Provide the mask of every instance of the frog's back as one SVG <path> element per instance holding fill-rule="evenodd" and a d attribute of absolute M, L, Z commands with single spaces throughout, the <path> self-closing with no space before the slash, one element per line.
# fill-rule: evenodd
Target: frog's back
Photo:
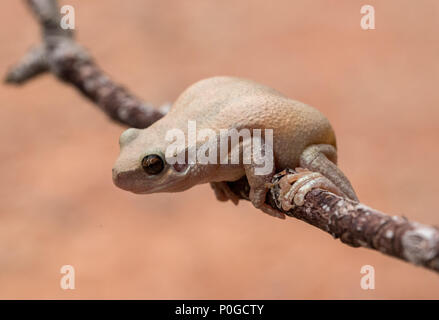
<path fill-rule="evenodd" d="M 254 99 L 257 97 L 283 97 L 280 93 L 270 88 L 247 80 L 230 77 L 214 77 L 206 79 L 200 80 L 186 89 L 179 97 L 174 104 L 170 112 L 179 118 L 191 119 L 195 119 L 199 122 L 207 122 L 215 127 L 212 122 L 217 122 L 221 121 L 225 127 L 241 120 L 242 116 L 241 112 L 248 108 L 249 99 Z M 257 112 L 258 106 L 254 105 L 247 112 Z M 229 112 L 233 109 L 232 113 Z"/>
<path fill-rule="evenodd" d="M 298 165 L 297 161 L 300 154 L 306 146 L 313 144 L 321 144 L 325 143 L 335 145 L 335 135 L 326 117 L 316 109 L 300 102 L 292 100 L 275 90 L 263 85 L 248 80 L 230 77 L 214 77 L 199 81 L 191 86 L 182 93 L 169 113 L 182 124 L 188 120 L 197 120 L 197 129 L 206 128 L 216 129 L 237 128 L 273 129 L 274 135 L 274 149 L 276 160 L 280 166 L 293 165 Z M 285 153 L 285 157 L 280 156 Z"/>

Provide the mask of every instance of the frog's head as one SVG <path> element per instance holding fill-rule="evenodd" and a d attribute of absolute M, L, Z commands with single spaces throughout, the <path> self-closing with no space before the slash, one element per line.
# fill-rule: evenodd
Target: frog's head
<path fill-rule="evenodd" d="M 116 186 L 122 189 L 136 193 L 146 194 L 160 192 L 173 192 L 184 191 L 197 183 L 188 177 L 190 166 L 178 164 L 170 165 L 165 159 L 166 149 L 169 144 L 161 135 L 159 130 L 155 130 L 151 127 L 143 130 L 131 128 L 122 133 L 119 140 L 120 148 L 120 154 L 113 168 L 113 181 Z"/>

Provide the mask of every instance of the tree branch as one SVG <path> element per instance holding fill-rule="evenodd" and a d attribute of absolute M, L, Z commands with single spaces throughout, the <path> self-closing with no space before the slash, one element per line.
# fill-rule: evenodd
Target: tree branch
<path fill-rule="evenodd" d="M 282 209 L 286 204 L 292 206 L 284 196 L 292 186 L 288 181 L 288 176 L 295 172 L 288 168 L 273 177 L 271 192 L 267 196 L 267 203 L 288 215 L 299 219 L 319 228 L 352 247 L 364 247 L 376 250 L 386 254 L 439 272 L 439 228 L 412 222 L 402 217 L 388 215 L 372 209 L 362 204 L 345 199 L 326 191 L 318 189 L 312 190 L 306 195 L 304 205 L 293 207 L 287 211 Z M 20 84 L 48 70 L 61 80 L 76 87 L 82 94 L 96 104 L 114 120 L 131 127 L 146 128 L 166 114 L 168 106 L 156 109 L 141 100 L 106 76 L 85 50 L 75 42 L 71 31 L 61 29 L 59 11 L 55 0 L 26 0 L 41 26 L 43 43 L 29 51 L 19 63 L 7 73 L 6 82 Z M 233 191 L 242 198 L 248 200 L 249 189 L 248 180 L 244 177 L 238 181 L 228 183 Z"/>
<path fill-rule="evenodd" d="M 304 205 L 294 207 L 289 210 L 283 210 L 285 203 L 289 205 L 293 204 L 283 196 L 293 187 L 287 182 L 289 175 L 295 173 L 295 170 L 287 169 L 275 175 L 272 181 L 273 185 L 270 193 L 267 197 L 267 201 L 272 207 L 277 209 L 289 216 L 296 218 L 314 226 L 332 235 L 334 239 L 339 239 L 344 243 L 354 247 L 362 247 L 377 250 L 383 253 L 433 270 L 439 273 L 439 228 L 411 222 L 404 217 L 387 215 L 362 204 L 343 198 L 325 190 L 315 189 L 306 194 Z M 247 179 L 243 177 L 240 181 L 228 183 L 232 190 L 242 198 L 248 200 L 249 190 Z"/>
<path fill-rule="evenodd" d="M 29 6 L 40 24 L 42 35 L 42 44 L 29 52 L 17 65 L 11 68 L 6 77 L 6 82 L 17 84 L 22 83 L 45 71 L 49 71 L 61 80 L 74 86 L 87 98 L 96 104 L 109 116 L 114 120 L 131 127 L 146 128 L 165 115 L 169 106 L 166 105 L 159 109 L 155 109 L 151 104 L 142 101 L 120 85 L 112 81 L 97 65 L 83 47 L 77 44 L 73 38 L 73 31 L 60 28 L 60 15 L 56 0 L 26 0 Z"/>

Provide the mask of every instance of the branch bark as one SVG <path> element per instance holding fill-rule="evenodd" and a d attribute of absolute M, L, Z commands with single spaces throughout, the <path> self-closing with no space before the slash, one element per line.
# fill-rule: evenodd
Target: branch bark
<path fill-rule="evenodd" d="M 408 221 L 405 217 L 391 216 L 323 190 L 317 189 L 311 191 L 305 196 L 305 204 L 284 212 L 282 205 L 286 200 L 282 195 L 286 194 L 291 187 L 288 183 L 288 175 L 295 172 L 288 168 L 273 177 L 273 186 L 267 197 L 267 203 L 288 215 L 306 222 L 332 235 L 335 239 L 339 238 L 344 243 L 354 247 L 366 247 L 383 253 L 439 272 L 439 228 Z M 39 23 L 42 31 L 42 44 L 31 49 L 16 66 L 10 69 L 4 81 L 14 84 L 21 84 L 41 73 L 49 71 L 62 81 L 75 87 L 87 98 L 96 104 L 114 120 L 129 127 L 146 128 L 165 115 L 169 106 L 164 106 L 158 109 L 138 98 L 122 86 L 112 81 L 97 65 L 85 49 L 76 43 L 71 30 L 60 29 L 60 15 L 56 0 L 26 0 Z M 243 199 L 248 199 L 249 186 L 245 177 L 237 181 L 228 183 L 232 190 Z"/>

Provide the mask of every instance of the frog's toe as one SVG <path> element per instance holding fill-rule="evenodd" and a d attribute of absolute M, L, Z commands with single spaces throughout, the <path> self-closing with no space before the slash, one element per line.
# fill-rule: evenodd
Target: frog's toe
<path fill-rule="evenodd" d="M 341 196 L 344 196 L 340 189 L 333 183 L 327 178 L 320 173 L 311 171 L 305 170 L 301 168 L 296 168 L 297 173 L 288 175 L 284 177 L 281 183 L 283 185 L 287 184 L 291 185 L 290 189 L 286 193 L 281 195 L 281 199 L 282 209 L 289 210 L 296 206 L 301 206 L 304 204 L 304 200 L 307 193 L 313 189 L 318 188 L 326 190 Z"/>
<path fill-rule="evenodd" d="M 266 197 L 266 196 L 268 189 L 265 187 L 261 188 L 254 188 L 250 190 L 250 194 L 249 197 L 253 205 L 258 209 L 274 217 L 280 218 L 281 219 L 285 219 L 285 214 L 282 212 L 278 210 L 273 208 L 269 205 L 265 203 Z"/>
<path fill-rule="evenodd" d="M 285 219 L 285 214 L 282 212 L 278 210 L 273 208 L 267 204 L 264 203 L 259 209 L 263 211 L 263 212 L 268 214 L 274 217 L 282 219 Z"/>

